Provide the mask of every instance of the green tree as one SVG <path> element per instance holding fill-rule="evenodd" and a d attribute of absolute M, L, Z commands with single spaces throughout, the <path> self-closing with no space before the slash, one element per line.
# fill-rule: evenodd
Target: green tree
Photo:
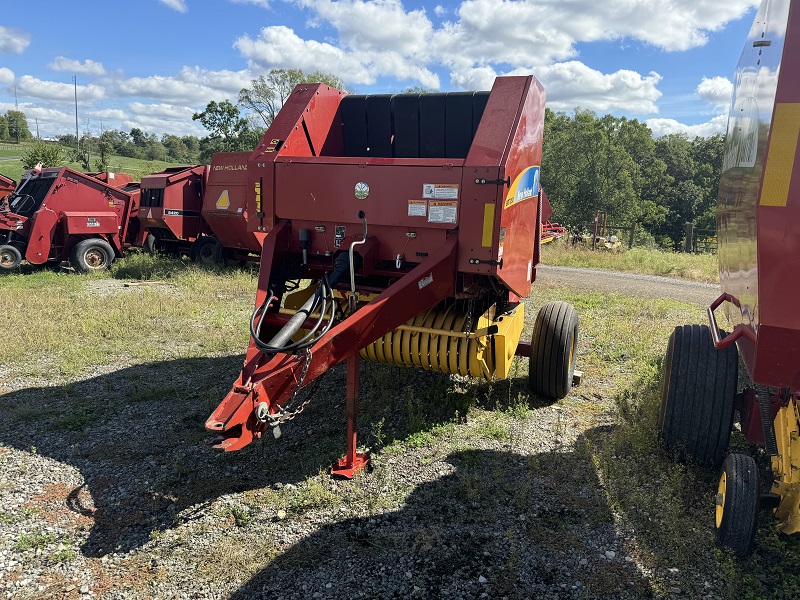
<path fill-rule="evenodd" d="M 201 160 L 209 161 L 213 152 L 225 151 L 226 152 L 253 149 L 254 145 L 247 146 L 250 141 L 250 130 L 247 120 L 241 116 L 238 108 L 227 100 L 218 103 L 211 100 L 204 111 L 193 115 L 193 120 L 199 120 L 210 133 L 208 137 L 201 141 Z"/>
<path fill-rule="evenodd" d="M 0 115 L 0 141 L 7 141 L 11 139 L 8 126 L 8 121 L 6 117 Z"/>
<path fill-rule="evenodd" d="M 173 160 L 177 162 L 187 162 L 189 158 L 189 151 L 182 139 L 174 135 L 163 134 L 161 142 L 166 149 L 168 156 Z"/>
<path fill-rule="evenodd" d="M 30 169 L 41 162 L 44 167 L 60 166 L 62 157 L 61 154 L 61 144 L 51 144 L 37 139 L 22 157 L 23 168 Z"/>
<path fill-rule="evenodd" d="M 22 111 L 14 110 L 9 110 L 5 113 L 11 139 L 18 142 L 27 140 L 33 137 L 29 129 L 26 117 Z"/>
<path fill-rule="evenodd" d="M 147 143 L 147 139 L 146 135 L 141 129 L 137 128 L 132 128 L 129 135 L 134 145 L 138 147 L 145 147 Z"/>
<path fill-rule="evenodd" d="M 114 141 L 116 137 L 111 129 L 103 132 L 97 140 L 96 145 L 96 149 L 99 156 L 96 160 L 95 164 L 95 168 L 99 171 L 103 172 L 108 170 L 108 165 L 111 157 L 115 150 Z"/>
<path fill-rule="evenodd" d="M 252 112 L 263 122 L 264 127 L 269 127 L 285 101 L 296 85 L 303 83 L 323 83 L 335 88 L 345 91 L 349 91 L 344 81 L 334 75 L 318 72 L 306 73 L 299 69 L 273 69 L 266 76 L 262 75 L 252 80 L 250 88 L 244 88 L 239 92 L 238 104 Z"/>

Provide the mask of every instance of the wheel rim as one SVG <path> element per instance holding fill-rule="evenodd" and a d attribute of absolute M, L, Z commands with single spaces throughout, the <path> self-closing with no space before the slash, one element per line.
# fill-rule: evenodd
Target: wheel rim
<path fill-rule="evenodd" d="M 723 515 L 726 496 L 726 490 L 727 486 L 726 477 L 726 473 L 723 471 L 720 478 L 716 500 L 716 507 L 715 516 L 716 528 L 719 529 L 721 525 Z"/>
<path fill-rule="evenodd" d="M 100 248 L 94 247 L 87 250 L 84 256 L 85 263 L 91 270 L 99 270 L 105 268 L 107 264 L 107 258 L 104 252 Z"/>
<path fill-rule="evenodd" d="M 199 257 L 202 262 L 209 262 L 213 261 L 214 255 L 214 244 L 210 243 L 205 243 L 201 248 L 199 252 Z"/>
<path fill-rule="evenodd" d="M 15 262 L 16 257 L 11 251 L 7 249 L 3 249 L 0 253 L 0 265 L 7 267 L 13 265 Z"/>

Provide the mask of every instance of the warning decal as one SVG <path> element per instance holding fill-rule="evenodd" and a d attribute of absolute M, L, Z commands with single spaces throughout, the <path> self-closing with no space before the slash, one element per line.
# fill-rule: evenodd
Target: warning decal
<path fill-rule="evenodd" d="M 216 208 L 222 210 L 228 209 L 230 205 L 229 194 L 228 196 L 228 191 L 226 188 L 220 195 L 216 203 Z"/>
<path fill-rule="evenodd" d="M 408 200 L 408 216 L 418 216 L 425 217 L 427 214 L 427 200 Z"/>
<path fill-rule="evenodd" d="M 457 220 L 457 209 L 458 203 L 455 201 L 429 201 L 429 211 L 428 222 L 435 223 L 451 223 L 455 224 Z"/>
<path fill-rule="evenodd" d="M 459 188 L 458 184 L 427 184 L 423 184 L 423 198 L 442 199 L 450 199 L 457 200 L 458 196 Z"/>

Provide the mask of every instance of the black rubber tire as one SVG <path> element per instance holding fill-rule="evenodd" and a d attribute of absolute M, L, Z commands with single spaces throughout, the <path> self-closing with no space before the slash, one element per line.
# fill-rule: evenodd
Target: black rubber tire
<path fill-rule="evenodd" d="M 111 245 L 105 240 L 101 238 L 88 238 L 80 241 L 73 247 L 70 253 L 70 263 L 76 272 L 83 273 L 96 272 L 109 269 L 115 258 L 115 254 Z"/>
<path fill-rule="evenodd" d="M 755 460 L 749 456 L 735 453 L 728 456 L 723 463 L 717 499 L 717 517 L 715 521 L 715 537 L 718 545 L 732 550 L 735 555 L 742 558 L 750 555 L 754 548 L 754 542 L 760 505 L 760 487 L 758 470 Z M 725 490 L 723 495 L 722 488 L 723 476 L 725 480 Z"/>
<path fill-rule="evenodd" d="M 11 271 L 17 269 L 21 264 L 23 259 L 21 251 L 17 247 L 10 245 L 0 245 L 0 271 Z"/>
<path fill-rule="evenodd" d="M 203 236 L 196 239 L 192 244 L 190 248 L 189 255 L 190 259 L 194 262 L 206 265 L 211 265 L 215 263 L 216 247 L 219 244 L 215 237 L 207 236 Z"/>
<path fill-rule="evenodd" d="M 228 266 L 229 262 L 229 253 L 228 248 L 225 247 L 218 241 L 214 249 L 214 263 L 220 266 Z"/>
<path fill-rule="evenodd" d="M 680 460 L 690 460 L 701 465 L 719 467 L 727 452 L 733 421 L 734 403 L 738 380 L 738 354 L 735 344 L 723 350 L 715 350 L 709 327 L 702 325 L 686 325 L 677 327 L 670 336 L 664 362 L 662 384 L 662 399 L 658 421 L 659 436 L 665 449 Z"/>
<path fill-rule="evenodd" d="M 529 363 L 529 383 L 531 392 L 536 395 L 556 400 L 564 398 L 570 390 L 575 369 L 578 334 L 578 314 L 573 306 L 564 302 L 558 301 L 548 303 L 540 309 L 536 318 L 532 335 L 531 352 Z"/>

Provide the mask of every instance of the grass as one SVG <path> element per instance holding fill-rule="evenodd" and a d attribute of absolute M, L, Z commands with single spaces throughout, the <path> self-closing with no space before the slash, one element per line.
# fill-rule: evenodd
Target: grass
<path fill-rule="evenodd" d="M 441 504 L 442 520 L 465 518 L 465 530 L 481 524 L 500 525 L 505 545 L 508 596 L 516 589 L 516 573 L 529 567 L 518 562 L 522 544 L 537 544 L 542 552 L 581 551 L 573 531 L 613 524 L 623 549 L 647 573 L 652 595 L 693 597 L 707 580 L 717 597 L 798 597 L 800 538 L 777 535 L 771 515 L 765 514 L 759 526 L 757 553 L 742 562 L 715 548 L 711 524 L 716 473 L 670 462 L 658 446 L 656 428 L 662 355 L 670 332 L 677 324 L 703 322 L 703 307 L 674 301 L 536 287 L 527 302 L 524 338 L 528 338 L 537 308 L 556 298 L 573 303 L 580 315 L 579 368 L 584 371 L 584 383 L 555 405 L 530 397 L 527 391 L 527 361 L 517 359 L 509 380 L 490 383 L 370 363 L 363 365 L 359 440 L 371 451 L 373 469 L 347 484 L 332 484 L 326 466 L 341 455 L 343 432 L 341 409 L 329 398 L 318 398 L 295 424 L 287 425 L 282 440 L 216 459 L 220 471 L 241 464 L 240 473 L 269 471 L 264 482 L 217 500 L 216 518 L 227 523 L 226 541 L 196 555 L 189 543 L 202 527 L 218 533 L 218 525 L 164 520 L 164 530 L 153 528 L 148 541 L 162 552 L 186 551 L 202 579 L 239 582 L 278 560 L 284 551 L 257 526 L 280 510 L 286 511 L 286 528 L 295 522 L 312 522 L 329 513 L 370 517 L 392 511 L 414 515 L 448 497 L 466 503 L 451 514 Z M 0 277 L 0 300 L 14 340 L 5 346 L 0 395 L 5 381 L 22 378 L 58 384 L 40 422 L 26 405 L 8 406 L 12 427 L 34 426 L 68 433 L 69 444 L 76 443 L 76 432 L 117 420 L 118 411 L 166 411 L 165 405 L 183 401 L 180 388 L 158 377 L 127 381 L 118 406 L 100 402 L 99 391 L 78 381 L 101 368 L 112 372 L 125 365 L 243 353 L 248 341 L 247 325 L 256 285 L 254 270 L 207 270 L 172 259 L 134 255 L 118 263 L 110 273 L 93 276 L 37 271 Z M 164 481 L 153 487 L 165 498 L 192 484 L 204 488 L 223 477 L 186 443 L 176 455 L 172 430 L 191 429 L 181 440 L 199 444 L 195 431 L 231 384 L 198 372 L 183 422 L 165 423 L 163 445 L 150 450 L 163 466 Z M 408 542 L 417 552 L 435 552 L 446 532 L 443 525 L 417 530 L 413 539 L 396 541 L 389 533 L 362 537 L 373 552 L 390 552 Z M 458 465 L 454 474 L 415 487 L 403 475 L 406 469 L 430 468 L 447 460 Z M 588 592 L 613 594 L 621 574 L 598 567 L 586 582 Z M 553 442 L 553 451 L 532 451 L 525 430 L 544 430 Z M 49 534 L 27 533 L 15 542 L 18 550 L 50 546 Z M 0 524 L 35 520 L 34 512 L 0 512 Z M 74 549 L 69 544 L 52 555 L 53 562 L 72 561 Z M 269 483 L 291 476 L 296 485 L 273 491 Z M 124 281 L 142 278 L 156 285 L 123 288 Z M 504 458 L 490 470 L 484 464 L 493 451 Z M 96 457 L 100 473 L 109 460 L 101 446 Z M 305 561 L 300 542 L 287 560 Z M 293 428 L 314 427 L 307 435 L 291 437 Z M 545 558 L 536 573 L 548 574 Z"/>
<path fill-rule="evenodd" d="M 179 163 L 160 161 L 155 161 L 113 155 L 108 159 L 108 171 L 128 173 L 137 181 L 143 176 L 160 171 L 170 166 L 174 166 Z M 25 170 L 21 160 L 0 161 L 0 173 L 18 182 Z M 27 142 L 23 142 L 18 145 L 14 144 L 0 144 L 0 157 L 20 157 L 25 155 L 31 144 Z M 62 165 L 78 171 L 85 171 L 79 162 L 67 160 L 70 149 L 64 148 L 62 152 Z M 95 163 L 96 157 L 91 157 L 91 170 L 95 170 Z"/>
<path fill-rule="evenodd" d="M 543 245 L 542 254 L 542 264 L 556 266 L 585 267 L 597 269 L 606 269 L 677 278 L 710 283 L 717 283 L 719 279 L 718 262 L 715 254 L 690 254 L 642 248 L 635 248 L 622 252 L 593 251 L 585 248 L 575 247 L 561 241 Z"/>

